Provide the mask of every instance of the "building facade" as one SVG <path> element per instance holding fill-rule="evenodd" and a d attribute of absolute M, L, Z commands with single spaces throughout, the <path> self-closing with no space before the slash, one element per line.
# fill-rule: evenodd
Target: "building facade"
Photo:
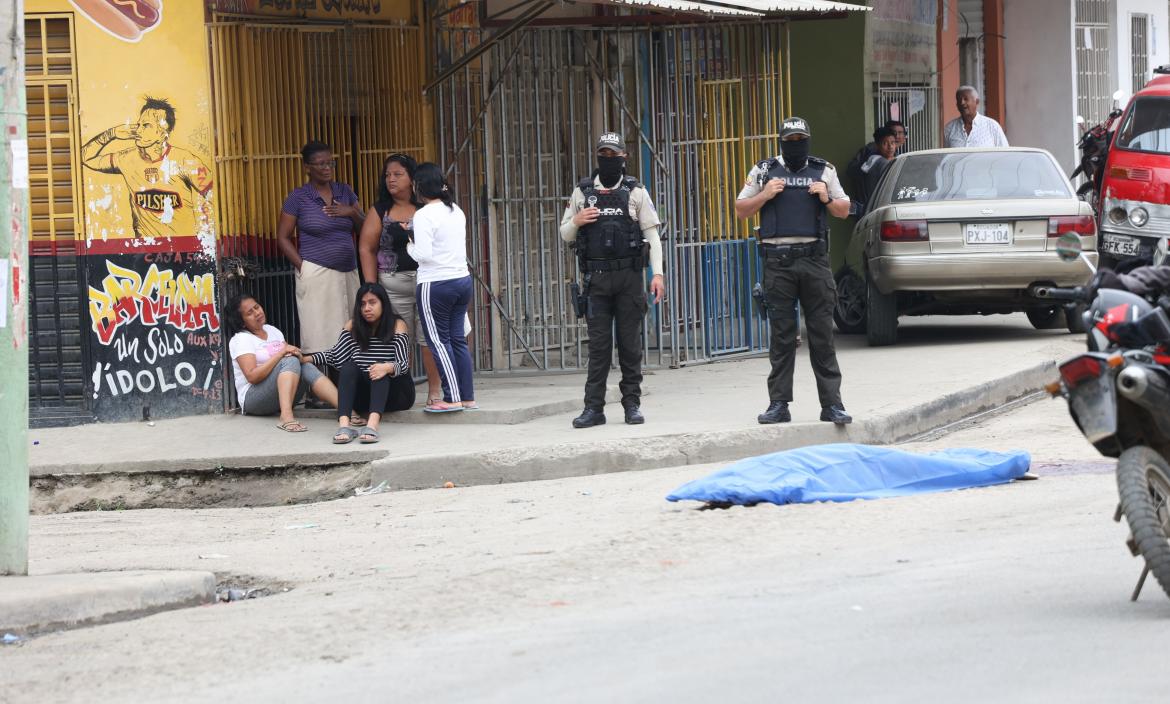
<path fill-rule="evenodd" d="M 26 15 L 32 214 L 31 410 L 34 424 L 124 420 L 221 412 L 233 403 L 221 303 L 240 289 L 258 295 L 272 322 L 295 341 L 297 328 L 291 268 L 276 249 L 276 223 L 284 195 L 304 181 L 298 149 L 310 138 L 330 142 L 338 159 L 338 179 L 352 184 L 364 205 L 373 201 L 384 156 L 397 151 L 441 162 L 469 219 L 471 264 L 476 276 L 473 350 L 479 371 L 577 369 L 585 360 L 585 326 L 571 314 L 567 288 L 576 275 L 573 256 L 556 235 L 560 214 L 573 184 L 592 170 L 592 140 L 605 128 L 625 132 L 632 172 L 647 184 L 663 216 L 669 298 L 647 318 L 647 362 L 672 367 L 766 349 L 766 323 L 749 297 L 760 267 L 750 224 L 734 218 L 734 197 L 753 162 L 778 152 L 779 122 L 793 112 L 813 121 L 815 151 L 841 165 L 867 138 L 873 124 L 891 116 L 908 122 L 915 148 L 936 140 L 945 101 L 940 96 L 941 27 L 954 25 L 939 0 L 875 0 L 871 12 L 824 0 L 748 0 L 710 5 L 685 0 L 573 5 L 496 3 L 303 0 L 150 0 L 129 23 L 71 0 L 26 0 Z"/>

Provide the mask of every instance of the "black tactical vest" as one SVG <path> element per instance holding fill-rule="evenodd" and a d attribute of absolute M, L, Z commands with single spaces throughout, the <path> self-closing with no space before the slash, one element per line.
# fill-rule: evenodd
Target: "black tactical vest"
<path fill-rule="evenodd" d="M 808 188 L 823 177 L 827 164 L 825 160 L 809 156 L 805 167 L 796 172 L 790 171 L 781 159 L 770 159 L 758 165 L 767 172 L 761 179 L 761 185 L 772 177 L 785 179 L 785 189 L 763 205 L 760 211 L 760 238 L 784 236 L 804 236 L 825 238 L 828 230 L 826 205 L 819 198 L 808 193 Z"/>
<path fill-rule="evenodd" d="M 643 236 L 638 222 L 630 216 L 629 203 L 632 190 L 640 185 L 635 178 L 626 176 L 615 189 L 597 189 L 592 178 L 584 179 L 577 185 L 585 196 L 585 207 L 596 207 L 601 211 L 597 220 L 580 228 L 577 237 L 577 250 L 579 258 L 585 260 L 615 260 L 635 258 L 641 259 L 643 255 Z M 645 262 L 631 263 L 631 268 L 640 268 Z"/>

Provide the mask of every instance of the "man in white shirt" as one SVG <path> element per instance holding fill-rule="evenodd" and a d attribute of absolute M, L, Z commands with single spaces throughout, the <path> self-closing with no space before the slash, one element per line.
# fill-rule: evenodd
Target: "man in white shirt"
<path fill-rule="evenodd" d="M 980 101 L 979 93 L 974 87 L 965 85 L 956 90 L 956 105 L 960 116 L 944 125 L 944 146 L 949 148 L 964 147 L 1005 147 L 1010 146 L 1002 128 L 997 121 L 978 112 Z"/>

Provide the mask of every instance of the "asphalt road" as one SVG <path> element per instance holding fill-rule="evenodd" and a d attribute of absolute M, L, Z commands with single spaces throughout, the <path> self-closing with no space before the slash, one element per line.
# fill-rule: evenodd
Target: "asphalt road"
<path fill-rule="evenodd" d="M 974 446 L 1029 449 L 1043 478 L 1000 487 L 881 501 L 704 511 L 662 500 L 671 488 L 712 468 L 689 467 L 519 484 L 384 494 L 319 504 L 263 509 L 107 512 L 33 517 L 33 560 L 44 571 L 147 568 L 214 568 L 228 583 L 272 586 L 272 597 L 153 615 L 148 618 L 38 637 L 20 647 L 0 648 L 4 702 L 103 701 L 607 702 L 806 701 L 1130 701 L 1162 697 L 1165 635 L 1170 601 L 1152 584 L 1137 604 L 1127 601 L 1141 564 L 1124 549 L 1125 529 L 1110 520 L 1117 496 L 1110 468 L 1079 438 L 1058 402 L 1040 401 L 912 447 Z"/>

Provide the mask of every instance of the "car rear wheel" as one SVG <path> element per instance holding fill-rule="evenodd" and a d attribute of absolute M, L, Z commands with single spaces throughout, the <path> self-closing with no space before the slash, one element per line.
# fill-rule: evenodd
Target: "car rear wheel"
<path fill-rule="evenodd" d="M 837 294 L 837 299 L 833 314 L 834 319 L 837 329 L 844 334 L 861 334 L 866 332 L 866 293 L 865 282 L 850 267 L 844 267 L 836 274 Z"/>
<path fill-rule="evenodd" d="M 1050 308 L 1044 308 L 1028 309 L 1026 312 L 1028 319 L 1035 329 L 1042 330 L 1059 329 L 1065 327 L 1067 323 L 1062 307 L 1052 307 Z"/>
<path fill-rule="evenodd" d="M 897 315 L 896 294 L 884 294 L 880 292 L 871 280 L 867 278 L 866 286 L 867 292 L 866 329 L 867 341 L 870 346 L 884 346 L 893 345 L 897 339 Z"/>

